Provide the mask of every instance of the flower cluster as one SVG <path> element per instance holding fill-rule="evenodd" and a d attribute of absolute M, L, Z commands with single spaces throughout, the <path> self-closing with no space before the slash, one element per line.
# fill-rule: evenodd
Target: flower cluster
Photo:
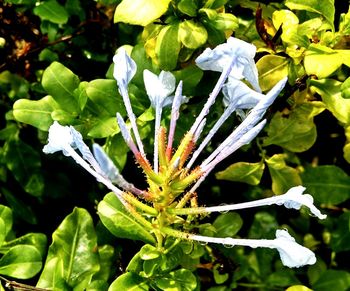
<path fill-rule="evenodd" d="M 254 60 L 256 48 L 252 45 L 231 37 L 227 42 L 212 49 L 206 49 L 196 60 L 197 66 L 202 69 L 221 72 L 220 78 L 208 98 L 202 110 L 177 147 L 174 148 L 174 136 L 181 105 L 188 100 L 182 93 L 182 82 L 176 83 L 175 77 L 169 72 L 162 71 L 159 76 L 147 70 L 143 71 L 146 90 L 155 113 L 153 167 L 146 155 L 128 93 L 128 85 L 136 73 L 137 67 L 134 61 L 129 57 L 124 49 L 120 48 L 114 59 L 114 75 L 124 102 L 130 125 L 117 112 L 117 121 L 124 139 L 147 178 L 148 189 L 143 190 L 126 181 L 99 145 L 93 144 L 93 154 L 83 141 L 82 136 L 73 127 L 61 126 L 56 122 L 50 127 L 48 143 L 44 148 L 45 154 L 60 151 L 66 156 L 70 156 L 98 180 L 115 193 L 118 198 L 135 219 L 154 234 L 160 250 L 163 246 L 164 240 L 169 237 L 209 243 L 217 243 L 226 245 L 273 248 L 279 252 L 283 264 L 289 267 L 298 267 L 308 264 L 314 264 L 316 260 L 314 253 L 296 242 L 286 230 L 276 230 L 276 239 L 270 240 L 242 239 L 209 237 L 185 232 L 179 229 L 179 221 L 183 221 L 182 216 L 192 217 L 202 214 L 220 211 L 227 211 L 267 205 L 283 205 L 287 208 L 299 209 L 303 206 L 307 207 L 311 213 L 321 219 L 326 218 L 314 205 L 311 195 L 303 193 L 305 188 L 301 186 L 292 188 L 285 194 L 249 202 L 223 206 L 197 207 L 196 190 L 206 177 L 220 162 L 242 146 L 251 142 L 263 128 L 266 122 L 263 117 L 268 107 L 272 104 L 284 87 L 287 81 L 286 77 L 278 82 L 266 95 L 262 94 L 259 86 L 257 69 Z M 221 126 L 234 111 L 243 116 L 243 120 L 206 159 L 193 168 L 200 154 Z M 208 113 L 222 90 L 224 98 L 225 111 L 209 131 L 205 137 L 201 137 Z M 162 112 L 165 106 L 171 106 L 171 117 L 168 129 L 161 126 Z"/>

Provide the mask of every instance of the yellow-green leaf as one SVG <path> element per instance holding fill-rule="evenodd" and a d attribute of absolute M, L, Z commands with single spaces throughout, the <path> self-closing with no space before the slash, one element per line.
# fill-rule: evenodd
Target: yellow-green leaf
<path fill-rule="evenodd" d="M 207 30 L 206 30 L 202 24 L 194 22 L 193 20 L 186 20 L 182 22 L 181 22 L 179 26 L 179 38 L 183 45 L 188 48 L 192 49 L 196 49 L 205 44 L 207 40 L 208 36 Z"/>
<path fill-rule="evenodd" d="M 123 0 L 117 7 L 114 16 L 114 23 L 120 22 L 129 23 L 129 24 L 145 26 L 151 23 L 158 18 L 164 14 L 167 10 L 170 0 Z"/>
<path fill-rule="evenodd" d="M 257 63 L 257 67 L 259 72 L 259 83 L 262 91 L 267 91 L 271 89 L 275 84 L 284 77 L 288 75 L 288 70 L 289 60 L 285 57 L 274 55 L 266 55 L 261 58 Z"/>

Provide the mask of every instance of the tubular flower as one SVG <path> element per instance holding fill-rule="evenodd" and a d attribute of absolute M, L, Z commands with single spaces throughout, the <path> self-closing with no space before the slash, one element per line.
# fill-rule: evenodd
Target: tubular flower
<path fill-rule="evenodd" d="M 196 191 L 209 173 L 222 161 L 242 146 L 251 142 L 260 132 L 267 122 L 263 118 L 266 111 L 279 95 L 287 82 L 287 78 L 282 79 L 266 94 L 262 94 L 258 82 L 258 74 L 254 60 L 256 50 L 255 46 L 231 37 L 227 42 L 212 49 L 207 49 L 195 60 L 200 69 L 217 71 L 221 73 L 218 81 L 192 125 L 179 143 L 174 147 L 175 142 L 174 138 L 181 105 L 188 99 L 182 95 L 182 80 L 176 85 L 175 77 L 169 72 L 162 71 L 158 76 L 146 70 L 143 72 L 146 91 L 155 112 L 153 167 L 146 156 L 128 94 L 128 86 L 136 71 L 136 64 L 122 48 L 114 58 L 114 76 L 118 83 L 119 91 L 123 98 L 130 125 L 116 112 L 117 120 L 123 138 L 133 154 L 137 163 L 147 177 L 148 190 L 139 189 L 125 179 L 99 145 L 93 145 L 93 154 L 84 142 L 82 136 L 72 127 L 62 126 L 54 122 L 49 131 L 48 143 L 43 149 L 46 154 L 60 151 L 71 157 L 97 179 L 114 192 L 132 216 L 153 234 L 159 250 L 164 249 L 165 241 L 168 237 L 191 240 L 200 242 L 242 246 L 272 248 L 278 251 L 283 264 L 289 267 L 298 267 L 315 263 L 316 259 L 313 252 L 295 242 L 294 238 L 285 230 L 276 230 L 276 239 L 243 239 L 210 237 L 187 233 L 189 222 L 200 215 L 218 211 L 226 211 L 270 205 L 283 205 L 287 208 L 299 209 L 303 206 L 308 207 L 311 213 L 321 219 L 327 217 L 314 206 L 312 195 L 303 194 L 305 188 L 301 186 L 293 187 L 284 194 L 254 201 L 222 206 L 198 207 Z M 193 167 L 205 147 L 232 113 L 243 109 L 250 109 L 242 122 L 233 130 L 210 155 Z M 210 129 L 206 137 L 200 138 L 207 121 L 207 115 L 222 90 L 226 109 Z M 162 108 L 171 104 L 170 124 L 167 128 L 161 125 Z M 243 83 L 242 79 L 248 81 L 253 89 Z M 180 217 L 187 216 L 187 220 Z"/>

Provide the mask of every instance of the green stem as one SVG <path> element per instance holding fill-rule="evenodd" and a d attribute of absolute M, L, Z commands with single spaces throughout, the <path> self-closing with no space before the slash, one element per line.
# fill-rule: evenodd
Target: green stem
<path fill-rule="evenodd" d="M 157 216 L 158 215 L 158 211 L 154 208 L 143 203 L 136 198 L 131 195 L 125 195 L 124 198 L 128 203 L 143 211 L 148 214 L 153 216 Z"/>
<path fill-rule="evenodd" d="M 193 215 L 204 214 L 208 213 L 208 212 L 205 207 L 200 207 L 196 208 L 171 208 L 167 209 L 167 212 L 174 215 Z"/>

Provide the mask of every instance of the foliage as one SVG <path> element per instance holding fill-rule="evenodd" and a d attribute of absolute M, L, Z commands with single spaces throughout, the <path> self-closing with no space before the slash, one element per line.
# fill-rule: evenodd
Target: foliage
<path fill-rule="evenodd" d="M 229 290 L 236 288 L 271 290 L 347 290 L 350 286 L 348 262 L 350 235 L 350 219 L 347 202 L 350 196 L 350 93 L 349 59 L 350 11 L 347 2 L 286 0 L 268 4 L 264 1 L 217 0 L 129 1 L 108 0 L 92 1 L 69 0 L 59 1 L 8 0 L 0 4 L 0 81 L 1 107 L 0 154 L 0 198 L 0 275 L 11 279 L 7 284 L 20 284 L 12 280 L 55 290 Z M 159 74 L 161 70 L 171 71 L 178 81 L 183 80 L 184 95 L 191 98 L 183 107 L 175 140 L 177 144 L 199 111 L 218 77 L 217 73 L 201 71 L 193 61 L 205 48 L 224 43 L 231 34 L 256 46 L 260 88 L 266 93 L 283 77 L 288 76 L 288 86 L 266 114 L 268 121 L 264 131 L 251 143 L 240 150 L 198 190 L 199 204 L 236 203 L 284 193 L 292 186 L 303 184 L 329 218 L 320 223 L 310 218 L 307 211 L 289 212 L 278 206 L 260 210 L 225 213 L 199 221 L 193 221 L 192 232 L 225 237 L 273 238 L 275 228 L 286 227 L 296 238 L 317 254 L 317 264 L 299 269 L 288 269 L 282 266 L 276 255 L 268 250 L 198 244 L 187 241 L 166 240 L 163 251 L 156 248 L 153 234 L 132 218 L 112 193 L 108 193 L 63 157 L 43 155 L 42 148 L 47 138 L 47 132 L 53 121 L 72 126 L 81 132 L 85 140 L 98 142 L 125 177 L 139 187 L 145 187 L 143 173 L 137 170 L 122 137 L 115 115 L 118 111 L 123 118 L 127 117 L 122 97 L 112 74 L 112 56 L 121 45 L 129 51 L 138 68 L 129 86 L 129 94 L 146 152 L 151 152 L 154 118 L 143 82 L 143 69 Z M 207 119 L 207 124 L 213 124 L 225 109 L 218 101 Z M 215 136 L 207 149 L 209 153 L 217 147 L 219 140 Z M 227 136 L 230 129 L 226 123 L 218 135 Z M 227 123 L 237 124 L 242 116 L 233 116 Z M 166 108 L 163 113 L 169 118 L 169 112 Z"/>

